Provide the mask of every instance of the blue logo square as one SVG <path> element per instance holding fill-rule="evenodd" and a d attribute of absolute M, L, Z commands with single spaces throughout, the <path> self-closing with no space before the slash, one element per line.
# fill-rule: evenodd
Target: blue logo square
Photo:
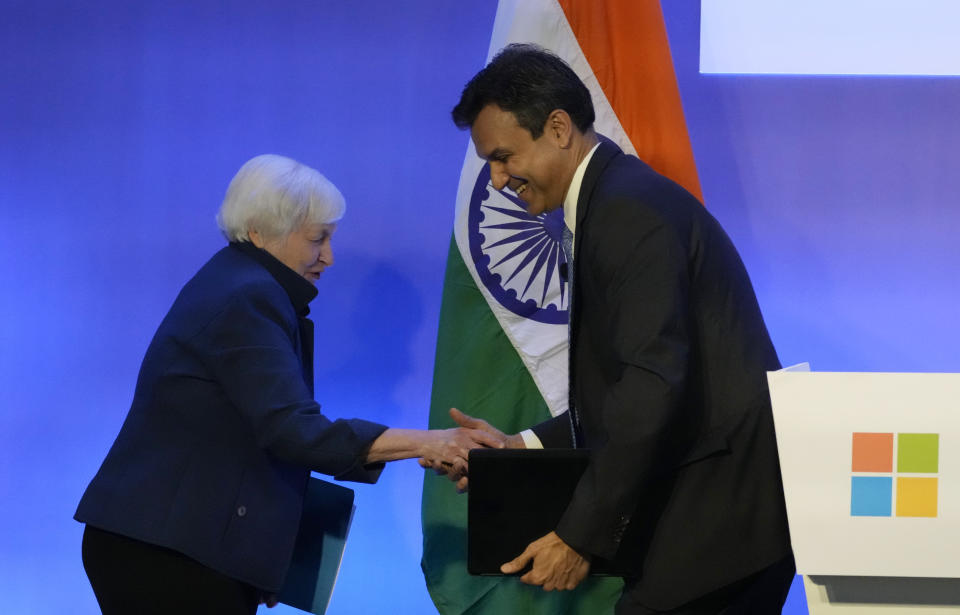
<path fill-rule="evenodd" d="M 892 506 L 892 477 L 853 476 L 851 487 L 851 516 L 891 516 Z"/>

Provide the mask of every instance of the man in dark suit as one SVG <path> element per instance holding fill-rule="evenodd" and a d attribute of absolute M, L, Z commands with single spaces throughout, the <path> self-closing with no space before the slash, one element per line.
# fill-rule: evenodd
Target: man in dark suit
<path fill-rule="evenodd" d="M 532 216 L 562 207 L 571 242 L 570 403 L 568 412 L 508 439 L 512 446 L 590 447 L 590 462 L 556 530 L 534 542 L 502 571 L 512 573 L 533 565 L 521 580 L 547 589 L 572 589 L 588 574 L 591 558 L 617 559 L 631 569 L 616 613 L 772 613 L 781 611 L 794 571 L 765 372 L 780 368 L 743 263 L 725 232 L 694 196 L 593 132 L 594 114 L 589 92 L 564 61 L 532 45 L 510 45 L 468 83 L 453 114 L 456 125 L 469 129 L 478 155 L 489 163 L 493 188 L 515 191 Z M 483 421 L 461 416 L 461 424 L 476 427 Z"/>

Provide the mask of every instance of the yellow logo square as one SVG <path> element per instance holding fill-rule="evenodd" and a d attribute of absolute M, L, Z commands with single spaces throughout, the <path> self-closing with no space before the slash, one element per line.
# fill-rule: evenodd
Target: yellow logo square
<path fill-rule="evenodd" d="M 896 500 L 896 515 L 902 517 L 937 517 L 938 494 L 937 477 L 897 477 Z"/>

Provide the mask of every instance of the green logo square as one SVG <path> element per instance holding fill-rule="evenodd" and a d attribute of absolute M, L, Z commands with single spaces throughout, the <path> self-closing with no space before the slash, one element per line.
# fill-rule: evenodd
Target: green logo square
<path fill-rule="evenodd" d="M 939 435 L 934 433 L 900 433 L 896 436 L 898 440 L 897 451 L 897 471 L 907 473 L 938 473 L 938 445 Z"/>

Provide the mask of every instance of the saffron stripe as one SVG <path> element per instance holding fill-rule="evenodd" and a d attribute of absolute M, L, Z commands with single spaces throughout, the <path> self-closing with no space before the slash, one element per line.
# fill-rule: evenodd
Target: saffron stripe
<path fill-rule="evenodd" d="M 613 109 L 640 157 L 658 172 L 676 181 L 702 201 L 702 194 L 684 115 L 665 26 L 659 0 L 558 0 L 584 54 Z"/>

